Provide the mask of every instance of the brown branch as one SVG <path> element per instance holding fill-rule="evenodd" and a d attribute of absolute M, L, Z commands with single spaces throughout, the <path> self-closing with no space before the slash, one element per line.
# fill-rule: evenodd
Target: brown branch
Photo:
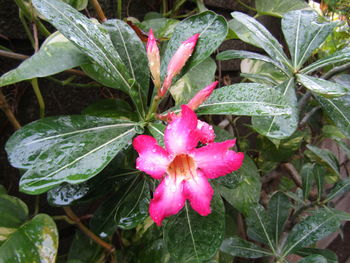
<path fill-rule="evenodd" d="M 287 170 L 292 180 L 293 180 L 297 187 L 302 187 L 302 181 L 300 176 L 298 172 L 295 168 L 291 163 L 285 163 L 281 165 Z"/>
<path fill-rule="evenodd" d="M 0 107 L 3 111 L 11 123 L 15 130 L 17 130 L 21 128 L 21 126 L 20 124 L 14 115 L 9 106 L 6 100 L 6 98 L 2 92 L 1 88 L 0 91 Z"/>
<path fill-rule="evenodd" d="M 99 0 L 90 0 L 90 1 L 98 16 L 100 21 L 103 22 L 105 22 L 107 19 L 98 1 Z"/>
<path fill-rule="evenodd" d="M 78 228 L 90 238 L 95 242 L 104 248 L 108 253 L 112 253 L 115 251 L 115 247 L 112 245 L 106 242 L 101 239 L 87 228 L 80 220 L 80 218 L 73 212 L 71 208 L 67 206 L 68 207 L 63 207 L 64 210 L 68 217 L 73 221 L 74 221 Z"/>

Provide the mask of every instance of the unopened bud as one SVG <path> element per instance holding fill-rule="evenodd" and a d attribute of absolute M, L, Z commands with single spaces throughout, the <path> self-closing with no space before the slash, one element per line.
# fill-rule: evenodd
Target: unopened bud
<path fill-rule="evenodd" d="M 219 81 L 215 81 L 208 86 L 198 92 L 187 104 L 187 106 L 193 110 L 196 110 L 211 94 L 217 85 Z"/>
<path fill-rule="evenodd" d="M 147 54 L 149 65 L 150 70 L 154 84 L 157 89 L 159 89 L 161 84 L 160 77 L 160 58 L 159 51 L 156 40 L 153 33 L 152 29 L 150 29 L 148 37 L 148 39 L 146 47 Z"/>

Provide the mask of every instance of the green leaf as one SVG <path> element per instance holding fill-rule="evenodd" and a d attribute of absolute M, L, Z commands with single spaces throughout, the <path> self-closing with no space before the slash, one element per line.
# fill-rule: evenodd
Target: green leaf
<path fill-rule="evenodd" d="M 346 87 L 342 85 L 329 81 L 318 78 L 313 77 L 300 74 L 297 74 L 297 78 L 300 83 L 310 90 L 325 97 L 331 98 L 332 97 L 338 97 L 346 95 L 349 91 L 350 90 Z"/>
<path fill-rule="evenodd" d="M 219 89 L 214 90 L 212 94 L 205 103 L 202 104 L 197 111 L 198 114 L 230 114 L 237 115 L 258 116 L 291 114 L 291 108 L 282 94 L 278 91 L 261 84 L 251 83 L 245 83 L 243 84 L 235 84 L 230 86 L 226 86 Z"/>
<path fill-rule="evenodd" d="M 294 79 L 292 78 L 275 87 L 275 89 L 279 90 L 286 99 L 291 107 L 292 111 L 292 115 L 286 115 L 269 117 L 253 116 L 252 119 L 252 124 L 255 130 L 261 134 L 270 138 L 277 139 L 284 139 L 290 137 L 296 130 L 298 126 L 298 116 L 297 99 L 295 91 L 295 86 Z"/>
<path fill-rule="evenodd" d="M 345 95 L 345 96 L 338 98 L 329 99 L 321 97 L 322 96 L 315 96 L 317 100 L 320 104 L 322 108 L 326 113 L 328 116 L 335 124 L 344 134 L 346 136 L 350 139 L 350 95 Z"/>
<path fill-rule="evenodd" d="M 314 62 L 306 67 L 300 70 L 299 72 L 303 74 L 309 74 L 323 67 L 330 65 L 332 65 L 344 63 L 350 61 L 350 48 L 346 46 L 346 48 L 336 52 L 329 56 L 318 60 Z"/>
<path fill-rule="evenodd" d="M 302 185 L 304 200 L 308 200 L 309 195 L 310 191 L 312 188 L 313 182 L 315 178 L 313 172 L 313 171 L 315 164 L 307 163 L 303 165 L 303 166 L 300 173 L 302 181 Z"/>
<path fill-rule="evenodd" d="M 0 183 L 0 196 L 3 195 L 7 194 L 7 192 L 6 188 L 2 185 Z"/>
<path fill-rule="evenodd" d="M 284 228 L 284 225 L 289 216 L 291 204 L 288 197 L 283 193 L 281 192 L 277 192 L 270 199 L 267 212 L 269 225 L 269 230 L 267 230 L 271 233 L 272 239 L 275 243 L 275 247 L 277 247 L 279 243 L 279 240 Z"/>
<path fill-rule="evenodd" d="M 223 60 L 238 59 L 236 58 L 242 59 L 246 59 L 264 61 L 264 62 L 273 64 L 274 66 L 283 71 L 286 75 L 290 75 L 290 74 L 287 70 L 286 72 L 284 66 L 279 63 L 279 62 L 274 60 L 267 56 L 262 55 L 257 53 L 241 50 L 225 50 L 227 51 L 220 52 L 216 57 L 217 60 Z"/>
<path fill-rule="evenodd" d="M 289 68 L 292 67 L 289 60 L 284 53 L 282 47 L 279 43 L 266 28 L 253 18 L 243 13 L 237 12 L 231 13 L 234 23 L 232 23 L 232 27 L 234 31 L 238 36 L 243 41 L 258 47 L 264 49 L 267 54 L 272 58 L 283 64 Z"/>
<path fill-rule="evenodd" d="M 61 0 L 67 3 L 76 9 L 80 11 L 86 8 L 88 3 L 88 0 Z"/>
<path fill-rule="evenodd" d="M 337 22 L 327 23 L 320 23 L 317 21 L 318 15 L 316 12 L 307 10 L 297 10 L 289 12 L 283 16 L 282 21 L 282 30 L 285 38 L 288 45 L 289 49 L 292 59 L 293 67 L 295 72 L 299 70 L 315 49 L 320 47 L 327 37 L 333 30 L 338 24 Z"/>
<path fill-rule="evenodd" d="M 85 234 L 78 230 L 77 230 L 73 238 L 73 240 L 70 247 L 68 256 L 67 263 L 100 263 L 104 262 L 104 253 L 103 248 L 90 238 L 85 235 Z"/>
<path fill-rule="evenodd" d="M 323 256 L 319 255 L 310 255 L 305 258 L 300 260 L 300 261 L 297 262 L 299 263 L 327 263 L 327 261 Z"/>
<path fill-rule="evenodd" d="M 298 250 L 303 247 L 308 246 L 336 231 L 340 227 L 340 222 L 337 215 L 328 210 L 324 209 L 320 209 L 313 214 L 305 219 L 293 227 L 287 239 L 285 246 L 283 250 L 283 255 L 285 256 Z"/>
<path fill-rule="evenodd" d="M 21 178 L 20 185 L 21 191 L 31 194 L 40 194 L 64 182 L 75 184 L 80 183 L 89 179 L 101 171 L 114 157 L 119 152 L 129 145 L 132 138 L 135 134 L 136 123 L 113 119 L 76 115 L 78 116 L 51 117 L 42 119 L 27 125 L 15 133 L 9 140 L 6 145 L 10 163 L 14 166 L 20 168 L 28 169 Z"/>
<path fill-rule="evenodd" d="M 0 81 L 0 87 L 8 85 L 25 80 L 28 80 L 33 78 L 49 76 L 81 65 L 88 62 L 88 57 L 77 48 L 66 38 L 58 32 L 55 32 L 46 39 L 39 51 L 21 63 L 17 68 L 10 71 L 1 76 Z"/>
<path fill-rule="evenodd" d="M 210 84 L 214 81 L 215 77 L 216 68 L 216 64 L 213 59 L 209 57 L 198 65 L 189 70 L 186 74 L 173 85 L 170 90 L 171 93 L 176 105 L 186 104 L 196 93 Z"/>
<path fill-rule="evenodd" d="M 218 178 L 215 182 L 217 183 L 215 188 L 218 192 L 229 203 L 243 214 L 247 214 L 251 206 L 257 203 L 260 197 L 260 193 L 261 187 L 260 177 L 256 166 L 254 162 L 246 155 L 242 166 L 240 169 L 234 172 L 223 177 Z"/>
<path fill-rule="evenodd" d="M 235 256 L 245 258 L 257 258 L 274 255 L 268 251 L 252 243 L 238 237 L 232 237 L 224 240 L 220 248 L 220 250 L 233 256 Z"/>
<path fill-rule="evenodd" d="M 302 0 L 275 0 L 269 1 L 259 0 L 255 0 L 255 6 L 257 10 L 257 12 L 261 15 L 269 15 L 278 17 L 282 17 L 283 15 L 289 11 L 294 10 L 309 8 L 310 8 L 307 3 Z"/>
<path fill-rule="evenodd" d="M 334 173 L 340 177 L 340 169 L 338 161 L 334 154 L 329 150 L 327 149 L 322 149 L 312 145 L 308 144 L 307 147 L 313 153 L 330 168 Z"/>
<path fill-rule="evenodd" d="M 147 127 L 150 133 L 157 141 L 160 146 L 164 146 L 164 131 L 166 126 L 164 124 L 160 123 L 149 123 Z"/>
<path fill-rule="evenodd" d="M 146 15 L 144 19 L 144 20 L 139 26 L 146 32 L 148 32 L 152 27 L 152 29 L 154 33 L 157 38 L 169 38 L 173 35 L 174 29 L 176 25 L 179 21 L 175 19 L 163 18 L 162 17 L 150 19 L 146 19 Z"/>
<path fill-rule="evenodd" d="M 0 262 L 22 263 L 25 262 L 55 262 L 58 245 L 58 234 L 56 226 L 53 220 L 47 215 L 43 214 L 39 214 L 30 221 L 24 224 L 15 231 L 0 247 Z"/>
<path fill-rule="evenodd" d="M 201 33 L 194 51 L 181 73 L 176 78 L 178 79 L 192 68 L 199 64 L 211 55 L 219 46 L 224 40 L 227 34 L 227 23 L 224 17 L 218 15 L 211 11 L 207 11 L 187 18 L 178 23 L 175 28 L 172 37 L 168 43 L 161 62 L 161 73 L 162 79 L 165 77 L 169 61 L 179 47 L 181 43 L 196 33 Z"/>
<path fill-rule="evenodd" d="M 332 188 L 324 201 L 325 203 L 328 202 L 338 196 L 342 195 L 350 190 L 350 178 L 346 178 L 346 179 L 340 181 Z"/>
<path fill-rule="evenodd" d="M 295 252 L 297 254 L 305 257 L 311 255 L 320 255 L 327 259 L 326 263 L 338 263 L 338 258 L 336 254 L 332 251 L 327 249 L 311 248 L 303 248 Z"/>
<path fill-rule="evenodd" d="M 165 226 L 164 233 L 164 237 L 169 253 L 178 262 L 200 262 L 211 259 L 214 256 L 221 244 L 224 236 L 225 220 L 225 215 L 223 202 L 219 195 L 214 195 L 211 204 L 212 212 L 207 216 L 201 216 L 190 208 L 188 204 L 179 214 L 171 217 Z"/>

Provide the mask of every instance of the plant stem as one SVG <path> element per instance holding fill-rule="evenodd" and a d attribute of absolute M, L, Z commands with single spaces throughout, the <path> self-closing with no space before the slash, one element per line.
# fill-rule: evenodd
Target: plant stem
<path fill-rule="evenodd" d="M 153 100 L 148 112 L 146 116 L 146 122 L 150 120 L 153 116 L 153 115 L 157 110 L 158 106 L 161 101 L 161 97 L 160 97 L 157 95 L 156 95 Z"/>
<path fill-rule="evenodd" d="M 68 217 L 77 225 L 79 229 L 95 242 L 104 248 L 107 252 L 112 253 L 115 251 L 115 247 L 112 245 L 106 242 L 101 239 L 96 235 L 92 232 L 83 224 L 82 223 L 79 218 L 72 210 L 69 206 L 63 207 L 63 208 Z"/>
<path fill-rule="evenodd" d="M 291 163 L 284 163 L 282 166 L 288 171 L 292 179 L 293 180 L 297 187 L 302 187 L 302 182 L 299 174 L 295 168 Z"/>
<path fill-rule="evenodd" d="M 33 89 L 38 101 L 39 105 L 40 118 L 43 118 L 45 115 L 45 104 L 38 84 L 38 80 L 39 79 L 35 78 L 31 80 L 31 82 Z"/>
<path fill-rule="evenodd" d="M 35 47 L 35 44 L 34 39 L 28 26 L 22 10 L 20 8 L 19 13 L 19 18 L 25 31 L 27 36 L 31 43 L 33 48 Z"/>
<path fill-rule="evenodd" d="M 15 130 L 17 130 L 21 128 L 21 126 L 20 124 L 14 115 L 9 106 L 6 100 L 6 98 L 3 94 L 1 88 L 0 91 L 0 107 L 3 111 L 11 123 Z"/>
<path fill-rule="evenodd" d="M 117 17 L 118 19 L 122 19 L 122 0 L 117 0 Z"/>
<path fill-rule="evenodd" d="M 98 17 L 101 22 L 105 22 L 107 19 L 98 1 L 99 0 L 90 0 L 91 3 L 96 12 Z"/>
<path fill-rule="evenodd" d="M 324 74 L 322 78 L 326 80 L 330 79 L 332 77 L 337 74 L 345 71 L 349 69 L 350 69 L 350 62 L 348 63 L 347 63 L 343 65 L 335 67 L 327 72 L 327 73 Z"/>

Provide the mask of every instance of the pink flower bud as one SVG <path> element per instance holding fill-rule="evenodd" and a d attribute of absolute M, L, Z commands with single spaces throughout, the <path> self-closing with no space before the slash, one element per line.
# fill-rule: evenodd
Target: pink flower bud
<path fill-rule="evenodd" d="M 198 92 L 187 104 L 187 105 L 190 109 L 195 110 L 209 97 L 217 85 L 218 83 L 218 81 L 216 81 L 211 84 Z"/>
<path fill-rule="evenodd" d="M 159 51 L 156 40 L 153 33 L 152 29 L 150 29 L 148 37 L 148 39 L 146 47 L 147 54 L 149 65 L 150 70 L 155 87 L 158 89 L 160 88 L 160 82 L 161 84 L 160 77 L 160 58 Z"/>
<path fill-rule="evenodd" d="M 186 62 L 192 54 L 197 42 L 199 36 L 199 32 L 180 44 L 180 46 L 177 50 L 171 59 L 170 59 L 167 70 L 167 75 L 163 83 L 163 85 L 160 91 L 160 96 L 163 96 L 171 85 L 173 77 L 177 75 L 181 70 L 184 66 Z"/>

